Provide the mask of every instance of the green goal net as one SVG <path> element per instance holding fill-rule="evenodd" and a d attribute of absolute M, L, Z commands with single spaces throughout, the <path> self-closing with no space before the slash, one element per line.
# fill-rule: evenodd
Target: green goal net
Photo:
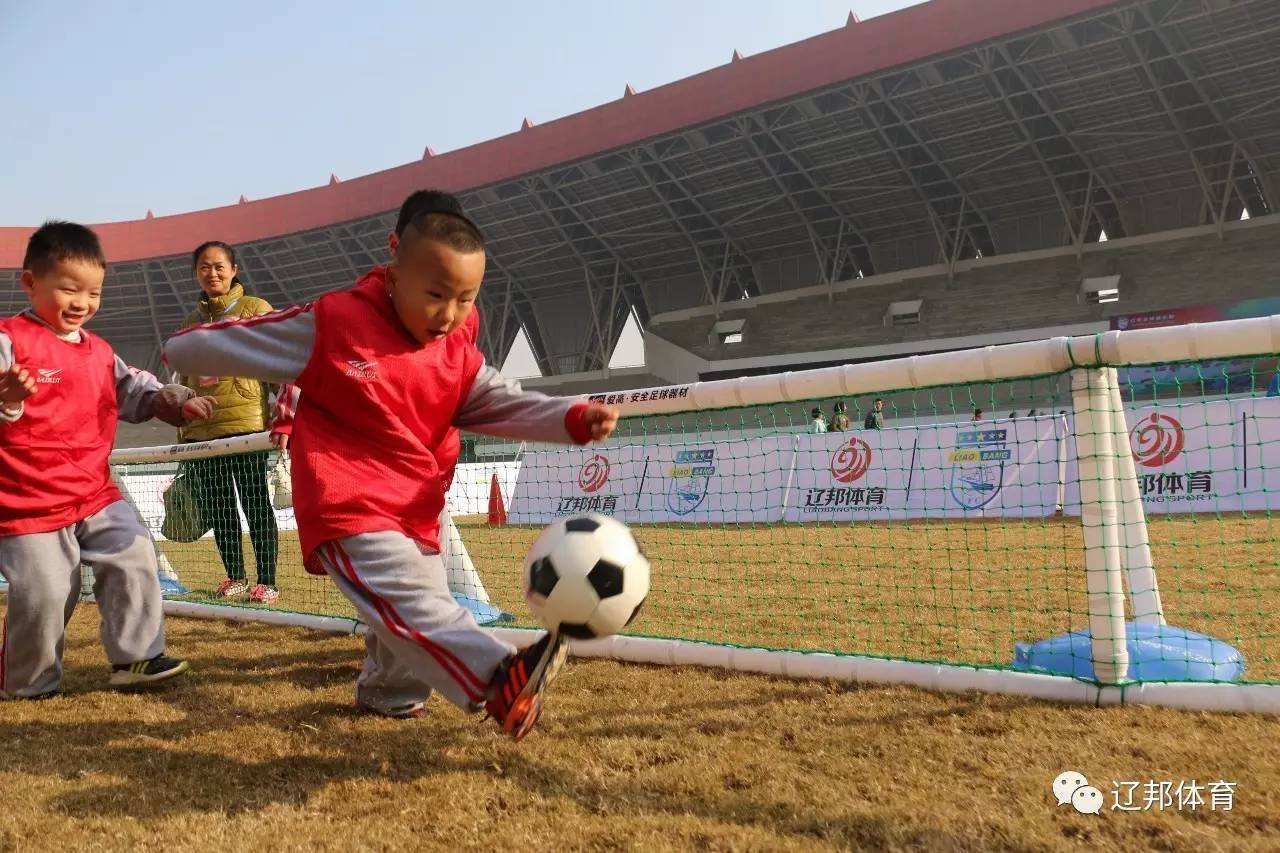
<path fill-rule="evenodd" d="M 744 650 L 771 650 L 905 665 L 900 679 L 919 684 L 958 670 L 1064 677 L 1098 685 L 1181 682 L 1280 684 L 1280 422 L 1274 353 L 1174 361 L 1108 359 L 1093 339 L 1073 339 L 1064 369 L 1032 371 L 1040 362 L 1017 351 L 988 355 L 982 372 L 1009 376 L 940 383 L 969 371 L 953 354 L 795 374 L 595 395 L 625 412 L 609 442 L 584 448 L 524 444 L 476 437 L 450 491 L 450 582 L 460 601 L 486 606 L 490 624 L 533 628 L 521 589 L 522 558 L 542 526 L 564 515 L 599 511 L 630 524 L 654 567 L 650 598 L 630 631 L 636 636 Z M 274 508 L 275 537 L 252 531 L 242 492 L 206 491 L 201 506 L 237 523 L 234 542 L 207 533 L 185 543 L 164 537 L 165 493 L 181 467 L 262 475 L 274 465 L 263 452 L 191 451 L 180 462 L 157 461 L 184 450 L 117 454 L 115 469 L 179 581 L 173 601 L 349 618 L 354 613 L 328 581 L 303 572 L 291 510 Z M 250 586 L 268 565 L 282 596 L 269 606 L 215 596 L 228 570 L 228 549 L 236 550 Z M 508 523 L 491 525 L 488 512 L 492 484 L 497 481 Z"/>

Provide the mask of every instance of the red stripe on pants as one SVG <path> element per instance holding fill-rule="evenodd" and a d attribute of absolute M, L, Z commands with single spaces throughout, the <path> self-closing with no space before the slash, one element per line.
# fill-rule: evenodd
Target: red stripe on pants
<path fill-rule="evenodd" d="M 3 621 L 3 628 L 0 632 L 0 692 L 6 691 L 7 677 L 7 667 L 6 663 L 7 655 L 7 611 Z"/>
<path fill-rule="evenodd" d="M 410 627 L 397 612 L 392 604 L 377 594 L 360 579 L 349 556 L 338 542 L 334 541 L 331 559 L 341 575 L 369 599 L 385 625 L 397 636 L 417 644 L 431 655 L 445 672 L 457 682 L 469 699 L 478 702 L 486 698 L 487 685 L 474 675 L 461 660 L 448 649 L 433 642 L 419 631 Z"/>

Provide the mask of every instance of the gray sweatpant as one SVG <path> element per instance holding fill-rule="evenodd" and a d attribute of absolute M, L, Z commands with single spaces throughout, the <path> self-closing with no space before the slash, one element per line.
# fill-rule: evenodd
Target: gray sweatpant
<path fill-rule="evenodd" d="M 366 635 L 367 656 L 356 689 L 357 702 L 384 712 L 426 700 L 434 687 L 448 700 L 469 711 L 479 710 L 487 697 L 487 688 L 497 668 L 515 649 L 478 625 L 470 612 L 458 604 L 450 594 L 444 562 L 439 554 L 425 552 L 412 540 L 399 532 L 383 531 L 353 536 L 325 543 L 316 550 L 321 562 L 341 592 L 354 604 L 363 622 L 371 628 Z"/>
<path fill-rule="evenodd" d="M 81 564 L 93 570 L 95 597 L 99 606 L 101 640 L 111 664 L 127 664 L 152 658 L 164 651 L 161 590 L 158 583 L 156 557 L 150 537 L 134 509 L 121 499 L 82 521 L 51 532 L 0 537 L 0 572 L 9 585 L 0 659 L 0 695 L 9 698 L 35 696 L 60 687 L 65 629 L 81 593 Z"/>

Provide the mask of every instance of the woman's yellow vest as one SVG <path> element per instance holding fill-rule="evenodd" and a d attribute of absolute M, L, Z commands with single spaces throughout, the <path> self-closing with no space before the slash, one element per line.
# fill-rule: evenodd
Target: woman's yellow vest
<path fill-rule="evenodd" d="M 194 442 L 265 430 L 270 422 L 268 387 L 256 379 L 220 376 L 183 376 L 178 381 L 203 396 L 214 396 L 218 405 L 209 419 L 179 429 L 179 441 Z M 184 320 L 184 328 L 201 324 L 234 318 L 242 319 L 270 312 L 273 308 L 263 299 L 246 295 L 241 284 L 235 283 L 226 295 L 215 297 L 202 295 L 196 309 Z"/>

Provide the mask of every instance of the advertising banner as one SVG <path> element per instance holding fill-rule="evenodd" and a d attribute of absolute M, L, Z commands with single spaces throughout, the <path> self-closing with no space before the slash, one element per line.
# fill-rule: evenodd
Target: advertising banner
<path fill-rule="evenodd" d="M 784 436 L 699 443 L 654 445 L 650 449 L 649 464 L 639 496 L 635 519 L 644 522 L 776 522 L 782 520 L 788 480 L 795 457 L 795 436 Z"/>
<path fill-rule="evenodd" d="M 508 509 L 510 523 L 518 524 L 546 524 L 558 517 L 588 512 L 597 512 L 627 521 L 635 520 L 637 497 L 642 486 L 650 448 L 640 445 L 572 448 L 561 450 L 543 450 L 526 453 L 521 462 L 513 497 Z"/>

